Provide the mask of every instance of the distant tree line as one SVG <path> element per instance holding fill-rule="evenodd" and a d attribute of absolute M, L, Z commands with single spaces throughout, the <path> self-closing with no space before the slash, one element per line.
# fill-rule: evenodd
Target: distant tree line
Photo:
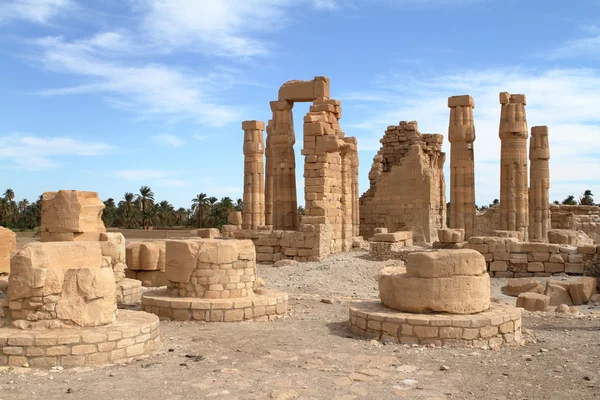
<path fill-rule="evenodd" d="M 17 230 L 29 230 L 40 226 L 41 214 L 41 195 L 35 202 L 31 203 L 26 198 L 19 201 L 15 201 L 15 192 L 9 188 L 4 192 L 0 198 L 0 225 L 9 228 Z"/>
<path fill-rule="evenodd" d="M 191 200 L 190 208 L 181 207 L 177 209 L 167 200 L 156 202 L 151 188 L 147 186 L 142 186 L 137 194 L 126 192 L 118 203 L 112 197 L 104 201 L 105 207 L 102 217 L 105 227 L 111 227 L 135 229 L 139 228 L 146 229 L 153 227 L 161 228 L 180 227 L 215 227 L 220 228 L 227 223 L 228 215 L 234 211 L 242 211 L 243 205 L 241 198 L 235 202 L 229 197 L 224 197 L 219 200 L 215 197 L 209 197 L 204 193 L 199 194 Z M 41 196 L 31 204 L 26 198 L 16 203 L 13 189 L 7 189 L 0 199 L 0 225 L 16 230 L 29 230 L 40 226 L 41 216 Z"/>
<path fill-rule="evenodd" d="M 200 193 L 192 199 L 190 208 L 181 207 L 177 209 L 167 200 L 156 202 L 151 188 L 147 186 L 142 186 L 137 194 L 126 192 L 117 204 L 112 197 L 104 201 L 105 209 L 102 217 L 106 227 L 114 227 L 132 229 L 140 228 L 145 229 L 152 227 L 163 228 L 176 227 L 193 227 L 202 228 L 215 227 L 220 228 L 227 223 L 228 215 L 234 211 L 242 211 L 243 205 L 241 198 L 235 202 L 229 197 L 224 197 L 219 200 L 215 197 L 209 197 L 204 193 Z"/>

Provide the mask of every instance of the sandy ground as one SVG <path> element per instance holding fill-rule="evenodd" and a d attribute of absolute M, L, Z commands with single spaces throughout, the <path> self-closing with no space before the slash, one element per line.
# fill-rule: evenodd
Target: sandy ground
<path fill-rule="evenodd" d="M 150 400 L 203 399 L 526 399 L 600 398 L 600 319 L 595 313 L 600 312 L 600 307 L 582 306 L 580 316 L 549 313 L 526 313 L 523 318 L 526 343 L 516 348 L 506 347 L 496 351 L 476 349 L 451 349 L 385 344 L 351 336 L 347 328 L 347 303 L 353 299 L 377 297 L 375 277 L 379 269 L 391 262 L 371 262 L 361 251 L 332 257 L 322 262 L 279 268 L 259 265 L 259 276 L 265 280 L 267 288 L 290 292 L 290 316 L 277 322 L 218 324 L 161 322 L 162 348 L 155 355 L 138 359 L 127 365 L 49 371 L 7 368 L 0 369 L 0 399 L 146 399 Z M 493 279 L 493 298 L 513 304 L 515 299 L 499 293 L 504 280 Z"/>

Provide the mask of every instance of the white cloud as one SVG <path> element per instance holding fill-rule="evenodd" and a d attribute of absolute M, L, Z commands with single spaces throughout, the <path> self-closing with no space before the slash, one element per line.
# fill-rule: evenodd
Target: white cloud
<path fill-rule="evenodd" d="M 156 135 L 152 137 L 153 140 L 159 143 L 169 145 L 167 146 L 175 147 L 179 147 L 183 145 L 184 141 L 180 138 L 174 135 L 168 134 L 159 134 L 161 135 Z"/>
<path fill-rule="evenodd" d="M 549 54 L 551 59 L 566 58 L 570 58 L 584 56 L 597 58 L 600 57 L 600 27 L 594 26 L 585 26 L 581 29 L 590 35 L 589 36 L 568 41 L 567 41 Z"/>
<path fill-rule="evenodd" d="M 13 134 L 4 137 L 0 137 L 0 160 L 7 160 L 12 163 L 18 168 L 34 170 L 57 167 L 59 165 L 54 162 L 53 158 L 68 156 L 93 156 L 107 154 L 113 147 L 104 143 L 83 141 L 76 139 L 64 137 L 41 137 L 29 136 L 21 134 Z"/>
<path fill-rule="evenodd" d="M 54 18 L 72 8 L 75 4 L 70 0 L 3 0 L 0 4 L 0 23 L 12 20 L 24 20 L 41 24 L 45 24 Z"/>
<path fill-rule="evenodd" d="M 284 12 L 286 7 L 292 4 L 292 0 L 231 0 L 209 1 L 185 0 L 142 0 L 141 4 L 145 12 L 143 25 L 143 29 L 155 42 L 167 47 L 186 47 L 191 50 L 231 57 L 263 55 L 268 52 L 267 44 L 261 40 L 254 38 L 250 34 L 273 31 L 281 26 L 284 20 Z"/>
<path fill-rule="evenodd" d="M 200 75 L 193 71 L 178 67 L 148 62 L 137 63 L 130 60 L 121 60 L 122 53 L 136 47 L 133 40 L 124 32 L 104 32 L 86 39 L 75 41 L 67 41 L 61 37 L 48 37 L 36 40 L 36 45 L 43 51 L 35 56 L 49 69 L 76 75 L 85 78 L 85 83 L 76 86 L 43 91 L 47 95 L 58 95 L 88 93 L 102 93 L 108 95 L 107 99 L 111 105 L 137 112 L 143 115 L 163 114 L 176 118 L 191 118 L 211 126 L 221 126 L 240 119 L 240 113 L 231 107 L 214 103 L 212 100 L 218 92 L 232 86 L 238 79 L 233 68 L 223 71 L 217 70 Z"/>
<path fill-rule="evenodd" d="M 191 185 L 190 181 L 176 178 L 178 174 L 179 176 L 181 172 L 175 171 L 144 169 L 133 169 L 129 170 L 120 170 L 106 176 L 114 177 L 115 176 L 121 179 L 129 181 L 138 181 L 144 184 L 149 185 L 172 187 L 182 187 Z"/>
<path fill-rule="evenodd" d="M 337 5 L 336 0 L 313 0 L 315 8 L 319 9 L 323 9 L 332 10 L 337 8 Z"/>
<path fill-rule="evenodd" d="M 596 107 L 600 102 L 600 70 L 560 69 L 545 71 L 502 68 L 482 71 L 470 71 L 427 78 L 418 78 L 402 76 L 387 77 L 381 81 L 381 90 L 367 93 L 350 93 L 346 96 L 338 96 L 347 105 L 368 101 L 372 109 L 381 110 L 372 113 L 365 118 L 342 126 L 348 135 L 357 135 L 361 154 L 361 162 L 370 165 L 373 156 L 380 146 L 379 141 L 388 125 L 395 125 L 401 120 L 418 120 L 421 133 L 442 133 L 447 138 L 449 111 L 446 98 L 453 95 L 469 94 L 474 98 L 475 104 L 474 114 L 477 137 L 474 144 L 476 165 L 476 187 L 478 204 L 486 204 L 499 197 L 499 167 L 500 141 L 498 137 L 500 107 L 498 94 L 503 91 L 526 94 L 528 104 L 526 108 L 529 126 L 548 125 L 551 150 L 551 199 L 563 199 L 566 195 L 588 189 L 587 184 L 600 185 L 600 171 L 597 167 L 600 156 L 600 117 Z M 444 150 L 447 154 L 446 175 L 449 167 L 449 143 L 445 139 Z M 384 99 L 380 104 L 376 104 L 378 95 Z M 569 189 L 564 182 L 572 182 Z M 575 181 L 588 182 L 579 184 Z"/>

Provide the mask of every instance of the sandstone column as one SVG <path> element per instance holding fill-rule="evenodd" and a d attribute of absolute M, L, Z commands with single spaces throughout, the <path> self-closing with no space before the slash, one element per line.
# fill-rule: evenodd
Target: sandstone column
<path fill-rule="evenodd" d="M 260 226 L 265 225 L 265 205 L 264 201 L 265 197 L 264 186 L 265 182 L 263 157 L 264 153 L 263 135 L 264 125 L 262 121 L 251 120 L 242 122 L 242 128 L 244 131 L 244 144 L 243 148 L 244 156 L 244 184 L 242 220 L 242 229 L 247 229 L 256 230 Z"/>
<path fill-rule="evenodd" d="M 272 209 L 273 205 L 272 190 L 272 183 L 273 179 L 272 174 L 272 154 L 272 149 L 270 145 L 270 138 L 273 126 L 273 121 L 269 119 L 266 129 L 265 165 L 265 184 L 264 182 L 265 190 L 265 225 L 272 228 Z"/>
<path fill-rule="evenodd" d="M 448 106 L 450 110 L 449 133 L 449 140 L 451 144 L 450 175 L 450 228 L 465 229 L 465 240 L 472 235 L 475 223 L 476 206 L 475 197 L 474 160 L 473 143 L 475 139 L 475 129 L 473 119 L 474 100 L 468 95 L 454 96 L 448 98 Z"/>
<path fill-rule="evenodd" d="M 523 240 L 527 240 L 529 219 L 528 214 L 528 182 L 527 159 L 527 145 L 528 131 L 525 108 L 526 102 L 526 96 L 521 94 L 513 94 L 500 92 L 501 116 L 499 134 L 501 141 L 501 171 L 500 178 L 501 182 L 500 193 L 500 230 L 517 231 L 522 232 Z"/>
<path fill-rule="evenodd" d="M 294 150 L 295 138 L 292 113 L 293 103 L 283 100 L 270 102 L 273 113 L 273 125 L 272 130 L 269 134 L 269 156 L 270 160 L 269 171 L 271 178 L 269 184 L 269 191 L 271 195 L 272 213 L 272 228 L 280 230 L 297 230 L 298 224 L 295 167 L 295 154 Z"/>
<path fill-rule="evenodd" d="M 548 138 L 548 128 L 545 126 L 536 126 L 531 128 L 531 134 L 529 154 L 529 158 L 531 162 L 530 169 L 529 210 L 529 241 L 547 241 L 548 237 L 548 231 L 551 226 L 551 213 L 549 207 L 549 189 L 550 185 L 549 162 L 550 154 Z"/>

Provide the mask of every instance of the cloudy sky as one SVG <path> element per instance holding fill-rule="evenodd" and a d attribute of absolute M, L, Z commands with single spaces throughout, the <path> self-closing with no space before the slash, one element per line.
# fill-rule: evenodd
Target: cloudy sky
<path fill-rule="evenodd" d="M 241 198 L 243 171 L 241 120 L 270 118 L 269 101 L 276 99 L 279 86 L 288 80 L 325 75 L 331 78 L 331 96 L 343 102 L 342 129 L 359 140 L 361 193 L 368 189 L 368 171 L 386 126 L 417 119 L 422 133 L 447 133 L 448 117 L 447 96 L 469 94 L 474 97 L 477 139 L 475 143 L 477 204 L 487 204 L 499 196 L 499 91 L 527 94 L 528 126 L 549 125 L 551 152 L 551 199 L 558 199 L 590 189 L 600 197 L 600 3 L 596 0 L 571 2 L 538 0 L 0 0 L 0 190 L 11 187 L 19 198 L 34 199 L 45 190 L 74 189 L 98 191 L 102 198 L 122 199 L 123 193 L 151 185 L 157 200 L 167 199 L 177 206 L 188 206 L 197 192 L 219 197 Z M 297 137 L 301 137 L 303 115 L 308 111 L 308 103 L 294 106 Z M 302 184 L 301 139 L 296 144 L 299 188 Z M 443 145 L 449 155 L 449 143 Z"/>

